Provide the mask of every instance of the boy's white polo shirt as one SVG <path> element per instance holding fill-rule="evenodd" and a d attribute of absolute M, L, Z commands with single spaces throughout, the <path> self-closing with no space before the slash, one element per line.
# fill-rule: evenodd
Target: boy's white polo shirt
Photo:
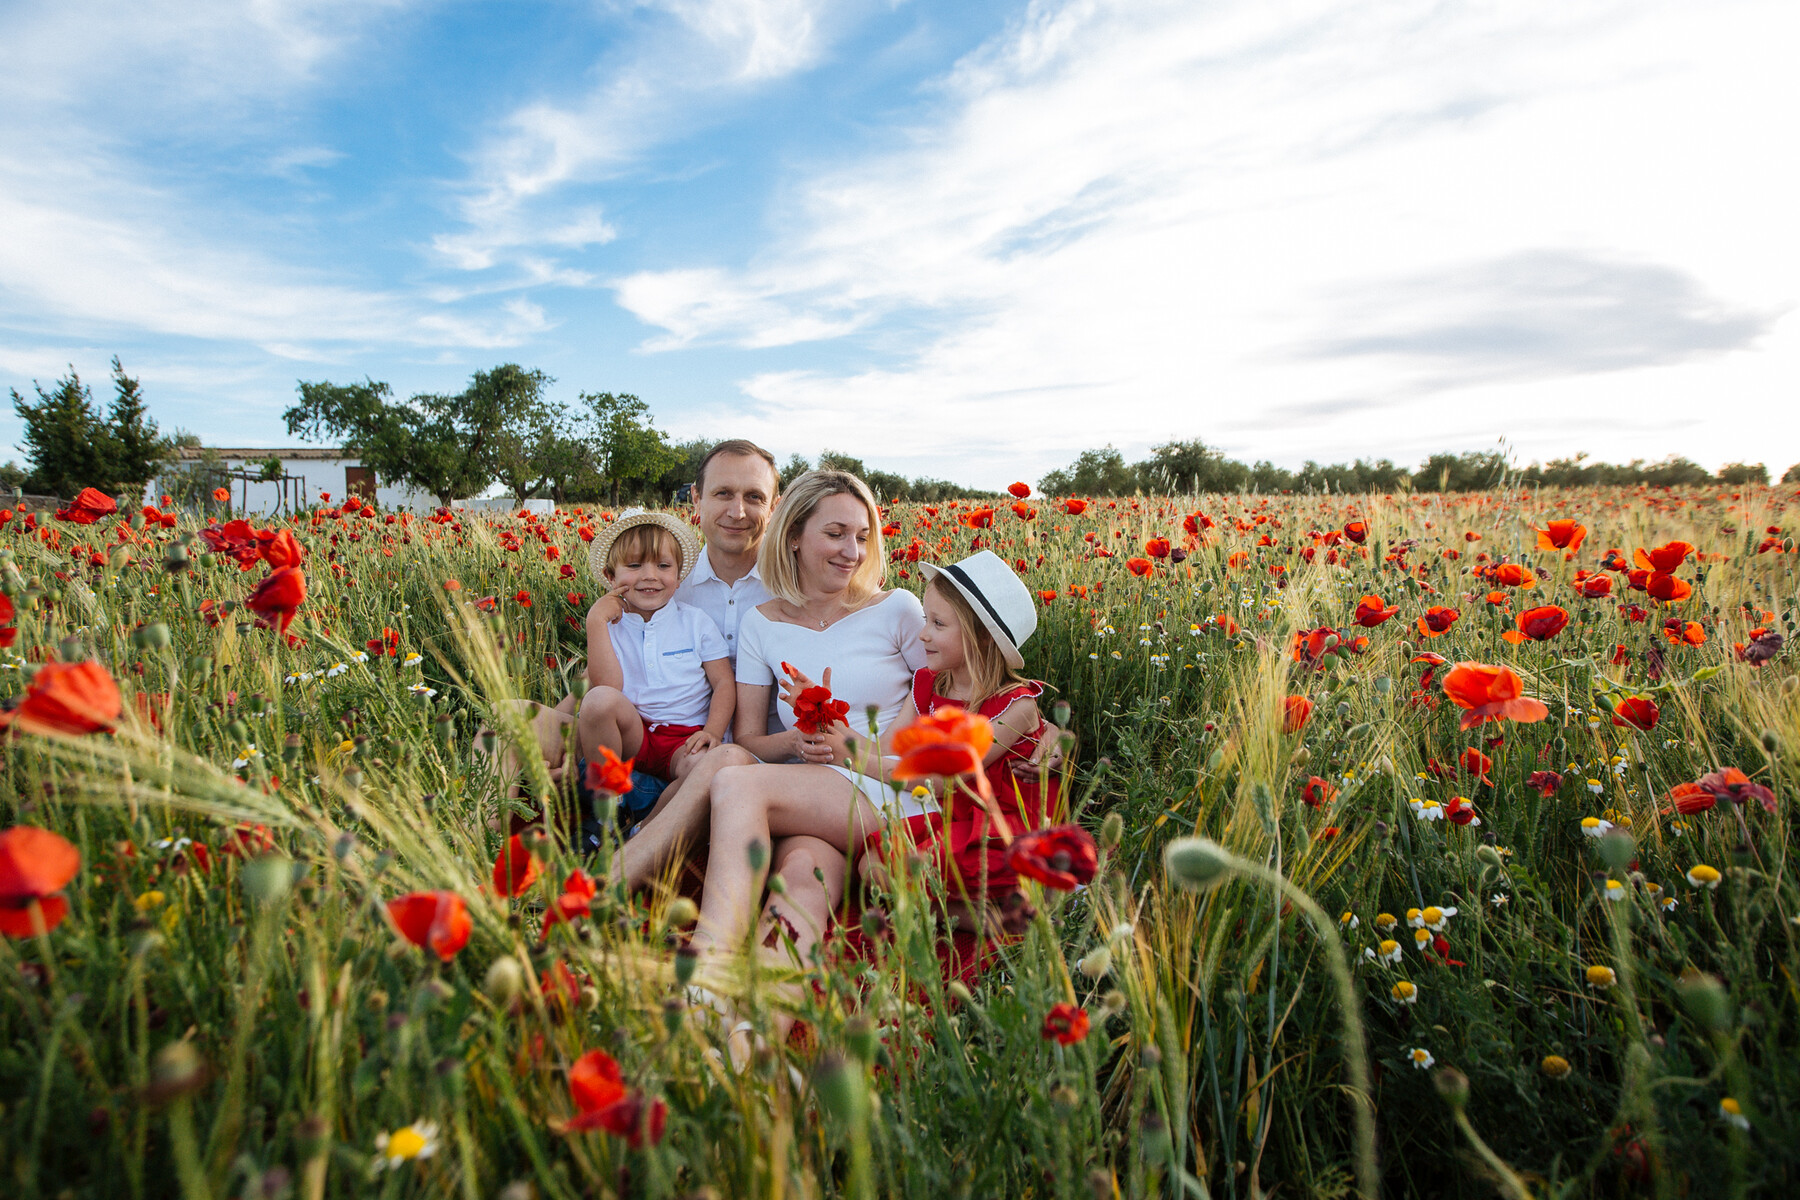
<path fill-rule="evenodd" d="M 728 584 L 718 577 L 712 568 L 709 555 L 703 551 L 695 565 L 676 593 L 676 600 L 696 608 L 712 619 L 725 642 L 727 654 L 735 668 L 739 627 L 745 613 L 771 598 L 755 565 L 735 583 Z"/>
<path fill-rule="evenodd" d="M 728 657 L 726 645 L 712 619 L 695 607 L 674 598 L 647 620 L 634 613 L 625 613 L 619 621 L 608 626 L 609 638 L 623 673 L 623 692 L 648 724 L 703 725 L 707 719 L 712 693 L 702 664 Z"/>

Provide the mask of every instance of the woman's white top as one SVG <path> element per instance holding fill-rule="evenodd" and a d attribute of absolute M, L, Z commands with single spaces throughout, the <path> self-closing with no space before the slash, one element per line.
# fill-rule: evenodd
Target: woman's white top
<path fill-rule="evenodd" d="M 867 736 L 867 708 L 876 707 L 878 732 L 885 732 L 902 714 L 910 696 L 913 673 L 926 663 L 919 637 L 925 623 L 920 600 L 909 591 L 895 589 L 876 602 L 842 618 L 825 630 L 770 619 L 757 608 L 744 616 L 739 629 L 736 680 L 741 683 L 779 689 L 777 678 L 784 661 L 818 682 L 830 667 L 832 696 L 849 704 L 846 721 L 853 736 Z M 784 728 L 794 727 L 792 706 L 783 699 L 777 707 Z"/>

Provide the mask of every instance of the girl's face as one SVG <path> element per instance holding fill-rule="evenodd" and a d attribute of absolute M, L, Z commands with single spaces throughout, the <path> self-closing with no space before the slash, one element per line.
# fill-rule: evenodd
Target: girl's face
<path fill-rule="evenodd" d="M 867 544 L 872 532 L 866 509 L 858 497 L 848 494 L 836 494 L 824 498 L 815 508 L 790 546 L 795 551 L 799 577 L 804 591 L 833 594 L 844 591 L 867 554 Z"/>
<path fill-rule="evenodd" d="M 960 621 L 954 608 L 942 596 L 936 584 L 925 589 L 922 601 L 925 622 L 920 638 L 928 668 L 934 671 L 959 671 L 967 662 Z"/>

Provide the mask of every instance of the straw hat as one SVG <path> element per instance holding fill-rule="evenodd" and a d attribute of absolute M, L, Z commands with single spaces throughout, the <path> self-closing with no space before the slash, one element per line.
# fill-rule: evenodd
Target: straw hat
<path fill-rule="evenodd" d="M 927 563 L 919 564 L 928 582 L 941 577 L 962 594 L 999 647 L 1008 666 L 1016 670 L 1025 665 L 1019 649 L 1035 631 L 1038 614 L 1030 591 L 1006 562 L 990 551 L 982 550 L 959 562 L 942 567 Z"/>
<path fill-rule="evenodd" d="M 591 572 L 596 579 L 604 579 L 604 570 L 613 544 L 624 531 L 632 527 L 651 524 L 658 525 L 670 532 L 676 540 L 681 558 L 680 580 L 684 580 L 697 563 L 702 548 L 698 531 L 685 521 L 671 513 L 634 508 L 625 511 L 613 522 L 602 527 L 590 545 L 589 560 Z"/>

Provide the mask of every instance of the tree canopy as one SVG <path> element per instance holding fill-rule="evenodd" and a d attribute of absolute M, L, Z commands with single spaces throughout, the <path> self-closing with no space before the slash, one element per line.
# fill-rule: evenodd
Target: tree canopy
<path fill-rule="evenodd" d="M 107 493 L 139 488 L 155 477 L 171 446 L 149 415 L 138 379 L 126 375 L 119 358 L 113 357 L 112 376 L 115 394 L 106 412 L 97 410 L 90 390 L 73 369 L 50 390 L 34 382 L 35 404 L 11 388 L 11 400 L 24 426 L 20 441 L 29 469 L 18 484 L 28 491 L 70 498 L 89 485 Z"/>

